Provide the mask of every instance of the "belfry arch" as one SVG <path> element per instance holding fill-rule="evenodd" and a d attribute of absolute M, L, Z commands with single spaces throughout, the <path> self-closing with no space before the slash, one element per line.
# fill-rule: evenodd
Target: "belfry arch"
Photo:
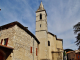
<path fill-rule="evenodd" d="M 40 19 L 42 19 L 42 14 L 40 14 Z"/>

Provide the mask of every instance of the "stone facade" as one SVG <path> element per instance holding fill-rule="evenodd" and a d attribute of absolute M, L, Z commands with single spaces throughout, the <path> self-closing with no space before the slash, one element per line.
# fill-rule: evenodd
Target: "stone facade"
<path fill-rule="evenodd" d="M 53 33 L 48 32 L 48 40 L 50 41 L 49 52 L 49 56 L 50 60 L 63 60 L 63 44 L 62 46 L 63 42 L 62 39 L 59 39 L 55 36 L 57 35 L 51 34 Z"/>
<path fill-rule="evenodd" d="M 68 51 L 67 54 L 67 60 L 80 60 L 80 50 L 76 50 L 72 51 Z"/>
<path fill-rule="evenodd" d="M 39 49 L 39 56 L 38 60 L 63 60 L 63 46 L 62 43 L 63 45 L 63 40 L 62 39 L 58 39 L 57 36 L 49 32 L 48 33 L 47 24 L 47 15 L 46 10 L 45 10 L 43 5 L 42 2 L 41 3 L 37 11 L 36 12 L 36 36 L 40 42 Z"/>
<path fill-rule="evenodd" d="M 47 15 L 46 10 L 45 10 L 43 5 L 42 2 L 41 3 L 38 10 L 36 12 L 36 36 L 31 33 L 28 29 L 18 22 L 14 22 L 1 26 L 0 27 L 0 59 L 3 60 L 63 60 L 63 41 L 62 39 L 58 39 L 57 36 L 49 32 L 48 33 L 47 24 Z"/>
<path fill-rule="evenodd" d="M 15 48 L 13 50 L 7 58 L 6 60 L 27 60 L 25 59 L 29 60 L 33 60 L 33 53 L 34 55 L 34 59 L 37 60 L 38 58 L 38 56 L 36 54 L 36 49 L 38 49 L 38 44 L 36 40 L 35 41 L 34 37 L 29 34 L 17 25 L 15 25 L 13 26 L 8 28 L 0 31 L 1 32 L 0 41 L 3 39 L 2 45 L 4 45 L 4 39 L 7 38 L 8 38 L 8 42 L 7 47 L 10 47 Z M 32 54 L 30 51 L 31 49 L 30 49 L 32 46 Z M 33 45 L 34 47 L 34 53 L 33 50 Z M 34 46 L 33 44 L 34 41 Z M 28 29 L 27 28 L 27 30 L 28 30 Z M 37 52 L 38 54 L 38 51 Z"/>
<path fill-rule="evenodd" d="M 48 56 L 49 54 L 47 42 L 48 40 L 47 29 L 47 16 L 46 12 L 43 7 L 42 2 L 41 3 L 39 8 L 36 12 L 36 36 L 40 42 L 39 49 L 39 56 L 38 60 L 39 60 L 43 59 L 41 60 L 48 59 L 50 58 Z M 44 11 L 41 10 L 40 12 L 41 7 Z M 40 15 L 41 15 L 41 16 L 40 17 Z"/>

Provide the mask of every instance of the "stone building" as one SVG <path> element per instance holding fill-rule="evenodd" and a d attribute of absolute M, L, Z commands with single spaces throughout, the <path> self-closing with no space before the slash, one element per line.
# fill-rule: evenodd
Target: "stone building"
<path fill-rule="evenodd" d="M 41 3 L 37 11 L 36 12 L 36 36 L 40 42 L 39 49 L 38 54 L 39 52 L 38 59 L 39 60 L 63 60 L 63 40 L 62 39 L 58 39 L 56 35 L 55 35 L 50 32 L 48 32 L 47 25 L 47 15 L 46 10 L 45 10 L 43 5 L 42 2 Z"/>
<path fill-rule="evenodd" d="M 17 21 L 15 22 L 10 23 L 2 26 L 0 26 L 0 43 L 1 41 L 0 46 L 0 60 L 63 60 L 63 41 L 62 39 L 58 39 L 56 35 L 55 35 L 50 32 L 48 32 L 47 25 L 47 15 L 46 10 L 45 10 L 43 5 L 42 2 L 41 3 L 37 11 L 36 12 L 36 33 L 35 31 L 36 35 L 36 36 L 31 33 L 28 29 L 18 22 Z"/>
<path fill-rule="evenodd" d="M 34 58 L 36 60 L 37 60 L 38 56 L 37 55 L 38 51 L 37 53 L 39 43 L 40 43 L 36 37 L 25 27 L 18 22 L 14 22 L 1 26 L 0 31 L 0 43 L 1 41 L 0 48 L 0 60 L 32 60 Z M 34 47 L 34 53 L 33 51 L 33 45 Z M 34 41 L 34 45 L 33 43 Z M 33 55 L 34 54 L 34 57 Z"/>
<path fill-rule="evenodd" d="M 73 50 L 75 51 L 71 51 L 67 52 L 67 60 L 80 60 L 80 50 Z"/>

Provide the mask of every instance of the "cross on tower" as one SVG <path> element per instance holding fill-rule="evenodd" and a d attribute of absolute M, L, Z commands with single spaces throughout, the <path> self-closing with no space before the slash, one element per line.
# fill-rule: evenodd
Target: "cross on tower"
<path fill-rule="evenodd" d="M 41 1 L 42 3 L 42 0 Z"/>

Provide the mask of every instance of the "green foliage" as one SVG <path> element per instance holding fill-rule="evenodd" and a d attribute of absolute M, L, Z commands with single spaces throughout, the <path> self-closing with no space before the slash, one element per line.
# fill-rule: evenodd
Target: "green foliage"
<path fill-rule="evenodd" d="M 80 22 L 78 22 L 75 26 L 74 24 L 73 30 L 74 28 L 74 33 L 77 34 L 75 44 L 76 42 L 77 47 L 78 46 L 80 45 Z"/>
<path fill-rule="evenodd" d="M 66 56 L 66 52 L 64 50 L 64 56 Z"/>

